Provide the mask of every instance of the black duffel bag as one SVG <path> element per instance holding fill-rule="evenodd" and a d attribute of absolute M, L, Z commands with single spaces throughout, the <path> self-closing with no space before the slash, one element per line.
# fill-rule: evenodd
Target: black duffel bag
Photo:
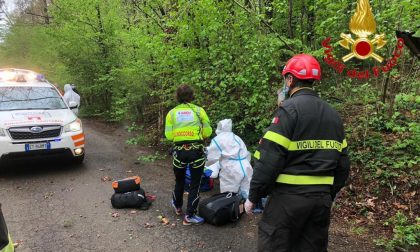
<path fill-rule="evenodd" d="M 141 187 L 140 190 L 132 191 L 133 192 L 119 193 L 114 193 L 111 198 L 111 203 L 114 208 L 137 208 L 141 210 L 148 210 L 148 209 L 152 203 L 148 201 L 144 191 Z"/>
<path fill-rule="evenodd" d="M 226 224 L 230 222 L 234 222 L 240 219 L 240 218 L 244 212 L 244 199 L 237 193 L 226 192 L 224 193 L 216 194 L 207 199 L 203 199 L 199 204 L 199 215 L 204 218 L 207 223 L 214 225 L 221 225 Z"/>
<path fill-rule="evenodd" d="M 0 206 L 0 250 L 1 250 L 9 244 L 9 240 L 7 227 L 3 216 L 1 208 L 1 203 Z"/>

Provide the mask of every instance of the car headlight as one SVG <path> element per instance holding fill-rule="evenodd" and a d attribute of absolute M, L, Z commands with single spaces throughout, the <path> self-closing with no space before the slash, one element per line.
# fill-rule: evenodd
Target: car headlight
<path fill-rule="evenodd" d="M 80 119 L 78 119 L 64 126 L 64 131 L 67 132 L 74 132 L 82 130 L 82 124 Z"/>
<path fill-rule="evenodd" d="M 6 136 L 5 131 L 4 129 L 0 128 L 0 136 Z"/>

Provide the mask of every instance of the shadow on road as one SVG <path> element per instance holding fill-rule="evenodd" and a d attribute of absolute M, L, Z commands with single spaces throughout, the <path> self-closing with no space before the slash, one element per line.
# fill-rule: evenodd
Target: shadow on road
<path fill-rule="evenodd" d="M 0 178 L 8 179 L 19 178 L 23 178 L 45 176 L 54 175 L 73 174 L 79 172 L 86 167 L 84 164 L 73 164 L 67 161 L 60 160 L 56 160 L 44 159 L 40 160 L 36 159 L 37 160 L 21 160 L 12 162 L 4 162 L 0 163 Z"/>

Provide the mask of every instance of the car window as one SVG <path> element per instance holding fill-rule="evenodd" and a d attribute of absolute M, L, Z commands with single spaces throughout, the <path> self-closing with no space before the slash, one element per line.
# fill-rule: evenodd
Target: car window
<path fill-rule="evenodd" d="M 0 87 L 0 111 L 17 110 L 34 110 L 39 109 L 48 110 L 63 109 L 67 108 L 62 98 L 58 93 L 53 87 L 20 87 Z"/>

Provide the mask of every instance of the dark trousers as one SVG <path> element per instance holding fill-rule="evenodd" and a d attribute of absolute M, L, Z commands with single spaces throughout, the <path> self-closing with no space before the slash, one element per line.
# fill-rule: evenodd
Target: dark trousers
<path fill-rule="evenodd" d="M 328 245 L 328 232 L 330 221 L 330 211 L 332 203 L 331 196 L 325 193 L 309 193 L 304 195 L 273 194 L 266 205 L 262 218 L 259 224 L 258 241 L 258 251 L 295 252 L 323 252 L 327 251 Z"/>
<path fill-rule="evenodd" d="M 186 214 L 189 216 L 195 214 L 199 201 L 199 191 L 200 185 L 205 163 L 205 157 L 204 152 L 202 148 L 198 149 L 184 150 L 175 150 L 173 156 L 175 180 L 175 188 L 173 192 L 173 199 L 176 207 L 182 207 L 183 203 L 183 198 L 185 181 L 185 177 L 187 166 L 188 166 L 190 171 L 191 177 L 191 181 L 189 193 L 188 198 Z"/>

